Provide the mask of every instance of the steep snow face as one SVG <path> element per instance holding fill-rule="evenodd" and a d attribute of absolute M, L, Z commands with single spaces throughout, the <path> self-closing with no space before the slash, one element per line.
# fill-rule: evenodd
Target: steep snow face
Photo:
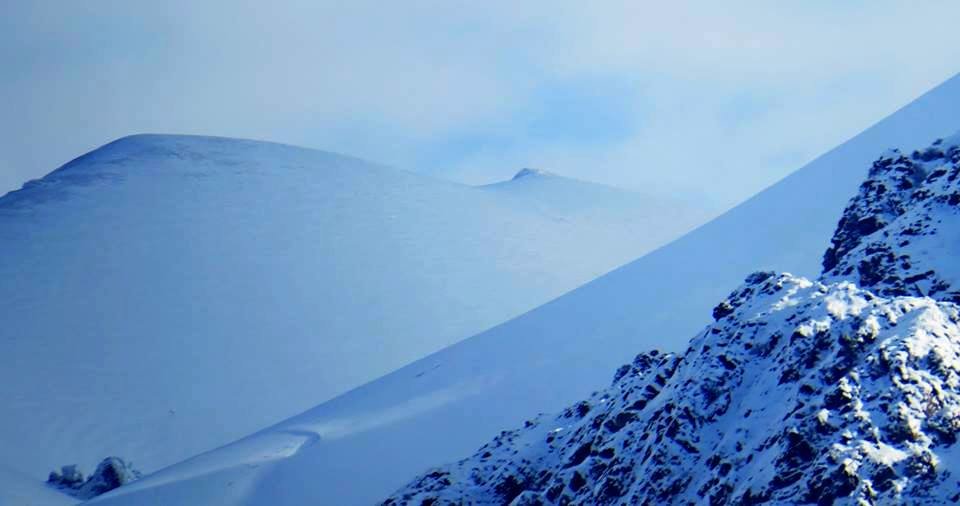
<path fill-rule="evenodd" d="M 230 445 L 166 469 L 100 499 L 101 504 L 270 504 L 370 504 L 387 496 L 423 469 L 467 456 L 496 433 L 520 424 L 534 413 L 559 411 L 608 383 L 610 373 L 642 349 L 684 350 L 692 336 L 709 323 L 711 309 L 751 272 L 760 269 L 779 269 L 815 277 L 838 218 L 878 154 L 893 146 L 919 146 L 956 129 L 960 110 L 960 78 L 955 77 L 896 113 L 729 212 L 676 241 L 535 310 L 432 355 L 271 428 Z"/>
<path fill-rule="evenodd" d="M 640 218 L 660 212 L 638 198 L 603 217 L 609 221 L 565 217 L 562 210 L 548 216 L 523 201 L 522 189 L 511 195 L 443 182 L 333 154 L 261 142 L 197 137 L 146 135 L 122 139 L 82 157 L 0 199 L 0 405 L 0 445 L 3 461 L 42 480 L 49 470 L 76 463 L 87 473 L 106 455 L 117 455 L 148 471 L 231 441 L 542 303 L 662 243 L 646 235 Z M 673 235 L 695 225 L 676 221 Z M 628 203 L 630 194 L 606 188 Z"/>
<path fill-rule="evenodd" d="M 869 177 L 861 186 L 858 194 L 846 208 L 830 247 L 824 257 L 824 267 L 830 279 L 850 279 L 883 295 L 910 295 L 927 296 L 960 303 L 960 266 L 955 262 L 944 262 L 943 254 L 956 251 L 960 241 L 960 135 L 951 138 L 937 140 L 933 145 L 906 155 L 897 150 L 888 152 L 873 164 Z"/>
<path fill-rule="evenodd" d="M 784 274 L 759 273 L 750 277 L 727 301 L 731 310 L 693 339 L 683 357 L 655 352 L 642 354 L 615 374 L 613 385 L 553 416 L 542 416 L 527 422 L 524 428 L 503 433 L 466 460 L 428 472 L 386 500 L 385 505 L 453 504 L 464 500 L 476 505 L 611 504 L 894 504 L 906 500 L 911 504 L 938 504 L 957 499 L 955 445 L 960 425 L 960 314 L 956 305 L 915 297 L 881 298 L 845 282 L 826 285 Z"/>

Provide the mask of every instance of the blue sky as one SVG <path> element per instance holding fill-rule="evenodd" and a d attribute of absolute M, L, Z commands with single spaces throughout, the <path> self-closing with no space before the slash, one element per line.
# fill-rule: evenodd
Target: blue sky
<path fill-rule="evenodd" d="M 340 152 L 471 184 L 506 178 L 526 165 L 622 187 L 680 195 L 718 208 L 740 201 L 859 131 L 960 70 L 954 55 L 960 36 L 953 24 L 960 16 L 957 2 L 675 2 L 671 4 L 633 1 L 567 2 L 461 2 L 439 1 L 381 2 L 103 1 L 70 2 L 41 0 L 0 4 L 0 191 L 9 191 L 88 150 L 121 136 L 141 132 L 189 133 L 260 138 Z"/>

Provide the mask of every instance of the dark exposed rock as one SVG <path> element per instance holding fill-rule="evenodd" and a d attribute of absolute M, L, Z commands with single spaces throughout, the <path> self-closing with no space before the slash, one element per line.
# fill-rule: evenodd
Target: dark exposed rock
<path fill-rule="evenodd" d="M 926 255 L 927 248 L 922 241 L 919 245 L 914 239 L 934 235 L 941 224 L 941 216 L 956 215 L 960 201 L 960 186 L 956 180 L 944 175 L 960 173 L 960 148 L 943 145 L 916 152 L 916 156 L 907 157 L 894 150 L 875 161 L 866 181 L 844 211 L 823 262 L 825 278 L 832 280 L 849 279 L 884 296 L 933 296 L 939 299 L 960 302 L 952 296 L 951 277 L 940 276 Z"/>
<path fill-rule="evenodd" d="M 129 463 L 117 457 L 108 457 L 99 463 L 93 474 L 85 480 L 82 473 L 78 471 L 76 465 L 63 466 L 60 472 L 51 472 L 48 478 L 47 483 L 69 494 L 82 499 L 90 499 L 115 489 L 140 478 L 141 474 Z"/>

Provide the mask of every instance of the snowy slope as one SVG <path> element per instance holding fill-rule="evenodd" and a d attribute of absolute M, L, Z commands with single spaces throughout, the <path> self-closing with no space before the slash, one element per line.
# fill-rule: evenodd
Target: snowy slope
<path fill-rule="evenodd" d="M 84 156 L 0 199 L 0 405 L 0 463 L 43 480 L 49 470 L 74 462 L 87 472 L 108 454 L 132 460 L 139 469 L 149 472 L 259 429 L 522 312 L 615 267 L 695 225 L 694 221 L 673 220 L 671 230 L 652 239 L 643 229 L 649 216 L 661 214 L 643 199 L 606 187 L 604 195 L 617 195 L 623 205 L 599 218 L 556 210 L 548 216 L 507 183 L 503 193 L 444 182 L 332 154 L 269 143 L 215 138 L 146 135 L 124 138 Z M 603 201 L 583 204 L 603 208 Z"/>
<path fill-rule="evenodd" d="M 645 352 L 615 373 L 613 385 L 551 417 L 527 421 L 522 429 L 502 433 L 468 459 L 423 474 L 384 503 L 392 506 L 449 503 L 534 505 L 557 504 L 820 504 L 943 504 L 959 500 L 956 477 L 960 470 L 957 441 L 960 430 L 960 309 L 956 290 L 960 266 L 960 137 L 909 154 L 892 151 L 873 164 L 869 178 L 844 212 L 824 262 L 825 272 L 818 283 L 786 274 L 756 273 L 712 311 L 716 321 L 697 335 L 683 355 Z"/>
<path fill-rule="evenodd" d="M 5 506 L 65 506 L 75 504 L 79 501 L 71 497 L 47 486 L 42 480 L 18 470 L 0 467 L 0 505 Z"/>
<path fill-rule="evenodd" d="M 135 504 L 153 499 L 168 504 L 213 501 L 234 504 L 370 504 L 386 496 L 419 471 L 469 454 L 498 431 L 515 426 L 534 413 L 558 410 L 608 383 L 609 373 L 639 350 L 657 348 L 678 351 L 708 322 L 711 308 L 751 271 L 774 268 L 810 276 L 819 272 L 821 258 L 841 213 L 878 154 L 893 146 L 924 146 L 932 139 L 955 131 L 960 123 L 960 76 L 954 78 L 731 211 L 678 240 L 529 313 L 419 361 L 261 433 L 160 472 L 104 500 L 104 504 Z"/>

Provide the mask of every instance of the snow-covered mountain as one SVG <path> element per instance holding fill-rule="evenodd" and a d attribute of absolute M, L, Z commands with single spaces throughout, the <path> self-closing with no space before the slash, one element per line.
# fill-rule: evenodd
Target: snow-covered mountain
<path fill-rule="evenodd" d="M 817 283 L 787 274 L 757 272 L 712 311 L 716 320 L 693 339 L 685 354 L 645 352 L 617 371 L 612 385 L 556 415 L 529 420 L 522 429 L 504 432 L 469 458 L 422 475 L 383 504 L 392 506 L 429 504 L 524 505 L 569 504 L 943 504 L 960 500 L 957 478 L 960 466 L 960 308 L 955 288 L 960 270 L 960 136 L 910 154 L 890 152 L 873 164 L 869 177 L 845 211 L 824 262 L 825 273 Z"/>
<path fill-rule="evenodd" d="M 609 373 L 640 350 L 658 348 L 677 352 L 709 321 L 712 308 L 748 274 L 759 269 L 779 269 L 815 277 L 837 220 L 877 154 L 893 146 L 923 146 L 934 138 L 956 130 L 960 116 L 960 77 L 955 77 L 904 108 L 731 211 L 666 246 L 530 312 L 430 356 L 250 437 L 171 467 L 100 499 L 101 504 L 192 504 L 210 502 L 225 504 L 370 504 L 387 496 L 423 469 L 466 456 L 499 431 L 521 424 L 534 413 L 557 411 L 609 383 Z"/>
<path fill-rule="evenodd" d="M 268 143 L 218 138 L 142 135 L 115 141 L 0 199 L 0 404 L 4 406 L 0 422 L 0 464 L 41 479 L 62 464 L 77 464 L 88 474 L 103 457 L 116 455 L 133 461 L 142 471 L 152 471 L 257 430 L 549 300 L 661 244 L 707 218 L 691 212 L 676 220 L 660 220 L 663 210 L 646 198 L 611 188 L 553 177 L 579 207 L 543 209 L 539 202 L 550 198 L 551 188 L 534 184 L 529 201 L 510 181 L 495 189 L 454 184 L 333 154 Z M 598 216 L 607 199 L 618 206 Z"/>

